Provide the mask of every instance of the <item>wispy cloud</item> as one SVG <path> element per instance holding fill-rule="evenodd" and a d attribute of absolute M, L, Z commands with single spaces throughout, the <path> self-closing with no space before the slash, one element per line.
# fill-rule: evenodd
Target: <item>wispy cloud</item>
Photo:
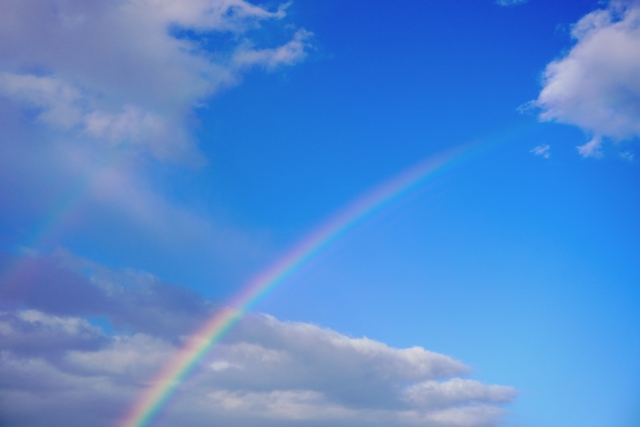
<path fill-rule="evenodd" d="M 602 143 L 602 138 L 599 136 L 594 136 L 590 141 L 583 145 L 577 147 L 578 152 L 584 157 L 587 158 L 587 157 L 600 158 L 603 156 L 602 147 L 601 149 Z"/>
<path fill-rule="evenodd" d="M 527 3 L 529 0 L 496 0 L 496 4 L 507 7 L 508 6 L 515 6 L 521 4 Z"/>
<path fill-rule="evenodd" d="M 629 161 L 633 161 L 635 156 L 635 155 L 633 152 L 629 151 L 623 151 L 620 153 L 620 157 Z"/>
<path fill-rule="evenodd" d="M 418 347 L 395 348 L 369 338 L 352 338 L 331 330 L 304 323 L 282 322 L 270 316 L 255 314 L 246 318 L 198 367 L 195 374 L 186 382 L 163 418 L 168 425 L 206 426 L 213 418 L 226 425 L 247 426 L 275 426 L 283 423 L 308 426 L 326 423 L 343 426 L 372 425 L 478 426 L 497 425 L 504 413 L 502 406 L 515 398 L 517 392 L 510 387 L 485 384 L 465 378 L 471 370 L 459 360 Z M 0 302 L 5 309 L 0 315 L 1 352 L 0 375 L 3 379 L 0 401 L 3 420 L 14 426 L 82 426 L 89 418 L 96 427 L 113 425 L 182 342 L 184 335 L 215 310 L 215 305 L 198 296 L 139 272 L 111 270 L 74 257 L 66 252 L 53 258 L 31 259 L 29 269 L 38 273 L 21 277 L 24 289 L 11 285 L 0 294 Z M 115 326 L 115 331 L 106 330 L 87 320 L 99 315 Z M 57 292 L 78 298 L 56 297 Z"/>
<path fill-rule="evenodd" d="M 602 157 L 601 145 L 603 136 L 618 141 L 640 138 L 640 48 L 640 4 L 630 1 L 612 1 L 606 9 L 591 12 L 574 25 L 571 33 L 576 42 L 575 46 L 563 57 L 548 64 L 543 75 L 543 88 L 538 97 L 531 105 L 541 109 L 540 118 L 578 126 L 593 137 L 587 144 L 578 147 L 580 154 L 586 157 Z"/>
<path fill-rule="evenodd" d="M 537 156 L 540 156 L 544 158 L 549 158 L 551 154 L 550 151 L 550 146 L 547 144 L 541 144 L 543 145 L 536 146 L 528 152 L 532 153 Z"/>

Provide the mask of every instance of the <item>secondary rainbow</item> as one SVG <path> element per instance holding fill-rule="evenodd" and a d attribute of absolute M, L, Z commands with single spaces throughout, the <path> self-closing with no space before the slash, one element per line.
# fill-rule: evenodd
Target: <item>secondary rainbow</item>
<path fill-rule="evenodd" d="M 185 346 L 174 355 L 135 404 L 120 425 L 122 427 L 144 427 L 149 425 L 182 382 L 216 343 L 254 306 L 267 294 L 295 272 L 311 258 L 351 228 L 373 213 L 427 179 L 431 178 L 470 154 L 477 144 L 460 147 L 429 158 L 361 196 L 310 234 L 269 268 L 249 282 L 235 298 L 224 308 L 211 318 L 189 338 Z"/>
<path fill-rule="evenodd" d="M 94 167 L 87 176 L 71 185 L 63 195 L 55 200 L 46 213 L 31 229 L 22 240 L 13 250 L 19 254 L 0 271 L 0 286 L 12 281 L 19 283 L 24 274 L 28 274 L 26 261 L 31 257 L 30 253 L 37 254 L 43 249 L 56 233 L 73 215 L 82 202 L 86 200 L 96 182 L 100 178 L 102 173 L 111 168 L 117 168 L 121 163 L 121 157 L 117 154 L 109 154 L 105 160 Z"/>

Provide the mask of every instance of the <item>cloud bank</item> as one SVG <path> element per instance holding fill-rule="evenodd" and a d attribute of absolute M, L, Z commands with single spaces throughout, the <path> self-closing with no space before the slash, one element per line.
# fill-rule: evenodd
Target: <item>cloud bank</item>
<path fill-rule="evenodd" d="M 176 161 L 195 161 L 197 153 L 185 122 L 193 107 L 223 87 L 237 83 L 242 71 L 251 66 L 262 66 L 268 69 L 294 64 L 305 57 L 310 33 L 302 29 L 295 31 L 289 41 L 278 47 L 257 48 L 246 34 L 264 22 L 283 19 L 287 5 L 271 10 L 240 0 L 121 0 L 106 2 L 88 2 L 81 0 L 7 0 L 0 5 L 0 94 L 24 110 L 39 123 L 109 146 L 120 145 L 131 149 L 147 151 L 158 158 Z M 228 42 L 207 46 L 208 38 L 218 34 L 227 35 Z"/>
<path fill-rule="evenodd" d="M 199 296 L 139 272 L 109 270 L 61 251 L 50 257 L 28 260 L 22 269 L 13 269 L 12 281 L 0 294 L 0 424 L 16 426 L 113 426 L 190 332 L 218 307 Z M 466 378 L 471 370 L 458 360 L 417 347 L 398 349 L 368 338 L 354 338 L 310 324 L 280 321 L 268 315 L 254 314 L 247 317 L 196 369 L 158 420 L 160 426 L 181 425 L 206 426 L 213 420 L 228 426 L 317 426 L 321 425 L 474 426 L 498 425 L 505 412 L 502 406 L 516 398 L 512 387 L 488 385 Z M 4 264 L 17 261 L 5 258 Z"/>
<path fill-rule="evenodd" d="M 553 120 L 559 122 L 578 126 L 591 136 L 591 141 L 577 148 L 583 157 L 601 157 L 603 137 L 614 141 L 637 140 L 640 136 L 640 3 L 633 1 L 612 1 L 607 8 L 589 13 L 573 26 L 571 35 L 577 42 L 565 56 L 548 64 L 543 74 L 543 88 L 538 97 L 531 105 L 541 109 L 540 119 L 547 121 Z"/>
<path fill-rule="evenodd" d="M 169 172 L 180 177 L 206 173 L 207 160 L 194 136 L 198 124 L 197 113 L 218 91 L 240 83 L 244 72 L 257 67 L 268 72 L 303 61 L 310 48 L 310 32 L 291 23 L 287 16 L 288 3 L 259 6 L 243 0 L 130 0 L 99 1 L 71 0 L 9 0 L 0 2 L 0 194 L 0 204 L 6 208 L 0 225 L 13 234 L 0 243 L 5 246 L 27 245 L 36 249 L 47 245 L 46 237 L 99 233 L 112 239 L 146 246 L 143 252 L 156 251 L 167 259 L 177 259 L 176 248 L 190 247 L 192 252 L 215 264 L 207 274 L 237 276 L 267 253 L 259 231 L 243 229 L 203 209 L 198 210 L 166 190 Z M 30 236 L 38 221 L 53 216 L 51 228 Z"/>

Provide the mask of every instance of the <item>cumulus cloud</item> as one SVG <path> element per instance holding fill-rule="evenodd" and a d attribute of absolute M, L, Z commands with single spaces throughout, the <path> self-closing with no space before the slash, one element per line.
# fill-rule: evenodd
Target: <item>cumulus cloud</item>
<path fill-rule="evenodd" d="M 640 3 L 629 1 L 612 1 L 607 8 L 589 13 L 573 26 L 571 33 L 576 43 L 566 55 L 548 64 L 543 75 L 543 87 L 537 99 L 529 105 L 541 108 L 540 118 L 578 126 L 593 137 L 591 141 L 577 148 L 583 157 L 602 157 L 602 138 L 609 138 L 615 141 L 636 139 L 640 137 Z"/>
<path fill-rule="evenodd" d="M 268 72 L 303 61 L 310 48 L 311 32 L 295 26 L 287 17 L 288 2 L 260 6 L 241 0 L 125 0 L 90 2 L 83 0 L 9 0 L 0 2 L 0 194 L 0 204 L 5 207 L 1 226 L 14 232 L 7 242 L 28 245 L 25 231 L 64 203 L 70 208 L 56 221 L 58 236 L 74 233 L 85 236 L 94 233 L 145 247 L 145 251 L 156 251 L 156 256 L 171 260 L 179 259 L 178 248 L 190 247 L 192 263 L 208 270 L 205 274 L 233 279 L 264 259 L 267 249 L 261 231 L 242 229 L 214 212 L 215 208 L 197 210 L 183 199 L 177 200 L 164 184 L 168 169 L 175 175 L 201 177 L 209 171 L 197 168 L 208 164 L 193 133 L 198 124 L 198 109 L 220 90 L 238 84 L 247 70 L 257 67 Z M 71 217 L 80 218 L 84 230 L 65 221 Z M 44 237 L 32 244 L 42 246 Z"/>
<path fill-rule="evenodd" d="M 418 347 L 394 348 L 370 338 L 353 338 L 312 324 L 280 321 L 268 315 L 252 314 L 244 319 L 199 365 L 192 376 L 184 382 L 158 422 L 161 426 L 180 425 L 205 426 L 213 419 L 228 426 L 316 426 L 328 424 L 342 426 L 374 425 L 421 426 L 485 426 L 498 424 L 505 412 L 502 406 L 515 398 L 516 392 L 512 387 L 485 384 L 466 378 L 471 370 L 459 360 Z M 60 253 L 56 259 L 18 260 L 34 268 L 37 262 L 47 263 L 37 275 L 15 277 L 27 290 L 11 288 L 0 293 L 0 382 L 0 423 L 15 426 L 85 426 L 88 421 L 96 427 L 114 425 L 163 365 L 180 346 L 188 332 L 217 309 L 215 305 L 194 294 L 185 295 L 175 286 L 160 283 L 141 273 L 112 270 Z M 46 302 L 58 291 L 65 295 L 65 285 L 90 296 L 85 307 L 77 300 L 62 298 L 50 303 Z M 151 327 L 138 317 L 148 317 L 151 323 L 165 317 L 171 322 L 183 322 L 181 327 L 163 330 Z M 93 320 L 99 314 L 115 325 L 115 329 L 106 328 Z M 190 311 L 192 315 L 191 323 L 183 319 Z"/>
<path fill-rule="evenodd" d="M 99 215 L 105 215 L 104 205 L 120 207 L 151 227 L 167 225 L 176 235 L 217 234 L 229 253 L 235 236 L 216 229 L 206 220 L 179 209 L 145 186 L 128 161 L 142 153 L 161 160 L 196 163 L 201 159 L 187 123 L 194 107 L 222 88 L 238 83 L 244 70 L 258 66 L 268 71 L 304 60 L 312 33 L 281 24 L 281 42 L 263 47 L 252 31 L 285 18 L 287 3 L 271 9 L 239 0 L 122 0 L 103 2 L 76 0 L 8 0 L 0 3 L 0 169 L 3 206 L 11 206 L 11 193 L 22 204 L 38 190 L 32 205 L 55 205 L 65 191 L 50 191 L 77 181 L 84 183 L 82 198 L 105 201 Z M 164 282 L 145 272 L 110 269 L 60 250 L 52 255 L 32 258 L 4 256 L 0 261 L 3 278 L 0 294 L 0 424 L 16 426 L 113 426 L 196 327 L 220 308 L 217 304 L 185 289 Z M 213 418 L 228 426 L 337 425 L 384 425 L 473 426 L 496 424 L 516 392 L 512 388 L 486 385 L 465 379 L 471 372 L 461 361 L 417 347 L 398 349 L 365 337 L 354 338 L 310 324 L 283 322 L 264 314 L 249 315 L 196 369 L 193 376 L 183 384 L 159 425 L 207 426 Z M 223 37 L 223 43 L 208 43 L 216 37 Z"/>
<path fill-rule="evenodd" d="M 192 160 L 197 153 L 185 127 L 185 120 L 193 106 L 223 87 L 236 83 L 242 70 L 251 65 L 262 65 L 269 69 L 298 62 L 305 57 L 310 33 L 302 29 L 294 31 L 291 40 L 278 47 L 256 47 L 244 34 L 264 22 L 283 19 L 287 4 L 272 11 L 241 0 L 122 0 L 111 2 L 87 2 L 80 0 L 7 0 L 0 7 L 0 93 L 31 112 L 40 122 L 114 145 L 142 147 L 159 158 L 181 161 Z M 204 40 L 213 33 L 228 34 L 232 42 L 221 48 L 205 47 Z"/>
<path fill-rule="evenodd" d="M 0 268 L 11 271 L 3 279 L 0 291 L 0 299 L 5 307 L 27 307 L 58 316 L 85 317 L 106 317 L 114 328 L 130 330 L 174 340 L 194 329 L 197 324 L 213 313 L 214 305 L 188 289 L 165 283 L 148 273 L 131 270 L 111 270 L 87 260 L 76 257 L 63 250 L 59 250 L 52 255 L 35 258 L 18 258 L 5 255 L 1 258 Z"/>

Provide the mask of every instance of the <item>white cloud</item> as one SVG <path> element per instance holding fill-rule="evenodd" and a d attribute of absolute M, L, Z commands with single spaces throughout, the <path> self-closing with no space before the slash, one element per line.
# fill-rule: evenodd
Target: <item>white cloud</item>
<path fill-rule="evenodd" d="M 82 112 L 78 105 L 82 97 L 78 90 L 66 84 L 60 80 L 49 77 L 39 77 L 32 75 L 22 75 L 4 72 L 0 76 L 0 93 L 20 101 L 29 106 L 42 110 L 38 117 L 44 122 L 67 129 L 76 126 L 82 119 Z"/>
<path fill-rule="evenodd" d="M 190 259 L 214 277 L 234 280 L 265 259 L 268 248 L 266 231 L 246 229 L 230 222 L 213 202 L 193 208 L 195 202 L 173 197 L 176 192 L 163 193 L 167 169 L 181 176 L 202 177 L 208 169 L 166 167 L 171 162 L 195 167 L 208 163 L 194 136 L 198 110 L 219 90 L 240 83 L 243 73 L 254 66 L 269 71 L 303 61 L 309 49 L 310 33 L 286 20 L 287 3 L 258 6 L 243 0 L 121 0 L 93 2 L 82 0 L 8 0 L 0 2 L 0 204 L 6 208 L 2 226 L 15 230 L 30 230 L 56 206 L 69 202 L 69 210 L 56 223 L 58 235 L 100 233 L 114 242 L 119 238 L 140 245 L 166 259 L 178 260 L 181 248 L 190 247 Z M 84 230 L 66 219 L 72 216 L 81 217 Z M 16 231 L 13 243 L 24 245 L 24 235 Z"/>
<path fill-rule="evenodd" d="M 215 306 L 194 292 L 184 288 L 165 283 L 147 273 L 130 270 L 113 270 L 74 256 L 66 251 L 59 250 L 50 257 L 2 260 L 16 266 L 11 274 L 3 278 L 3 285 L 0 289 L 0 301 L 3 307 L 29 307 L 49 314 L 48 323 L 38 322 L 45 338 L 35 341 L 44 342 L 47 334 L 44 326 L 58 318 L 94 317 L 107 318 L 112 326 L 118 330 L 125 329 L 163 338 L 173 342 L 191 331 L 208 316 L 212 314 Z M 25 315 L 20 316 L 24 325 Z"/>
<path fill-rule="evenodd" d="M 514 399 L 516 392 L 512 387 L 489 385 L 465 378 L 471 372 L 466 365 L 448 356 L 428 351 L 420 347 L 396 348 L 368 338 L 352 338 L 331 330 L 305 323 L 283 322 L 266 315 L 252 314 L 244 319 L 198 366 L 193 375 L 184 382 L 163 415 L 157 420 L 159 426 L 181 425 L 206 426 L 214 419 L 226 426 L 315 426 L 329 423 L 339 426 L 489 426 L 499 424 L 505 412 L 502 406 Z M 67 292 L 53 270 L 46 270 L 23 284 L 27 289 L 21 296 L 6 291 L 0 294 L 0 305 L 9 308 L 0 313 L 0 411 L 3 423 L 14 426 L 74 427 L 86 425 L 86 419 L 95 427 L 114 425 L 184 341 L 185 327 L 162 330 L 151 327 L 139 317 L 149 317 L 152 323 L 164 318 L 194 327 L 211 313 L 192 308 L 212 306 L 204 300 L 182 294 L 176 286 L 158 283 L 141 273 L 127 276 L 117 271 L 103 271 L 73 285 L 74 292 L 84 296 L 77 301 L 62 299 L 57 303 L 46 304 L 55 293 L 38 298 L 35 294 L 49 286 L 63 294 Z M 77 314 L 83 312 L 90 316 L 100 315 L 125 327 L 108 333 Z M 65 262 L 70 271 L 88 268 L 86 263 L 68 256 Z M 193 312 L 192 322 L 183 320 L 186 312 Z M 52 309 L 68 314 L 50 314 Z M 73 282 L 72 276 L 64 276 L 66 281 Z M 38 258 L 30 266 L 37 268 Z M 90 269 L 101 269 L 95 263 Z"/>
<path fill-rule="evenodd" d="M 526 3 L 529 1 L 527 0 L 496 0 L 496 4 L 500 5 L 501 6 L 513 6 Z"/>
<path fill-rule="evenodd" d="M 277 48 L 257 50 L 253 49 L 251 45 L 243 46 L 234 54 L 232 61 L 237 67 L 245 67 L 255 65 L 261 65 L 268 69 L 273 69 L 281 65 L 292 65 L 298 62 L 306 56 L 305 51 L 307 47 L 307 39 L 311 36 L 310 32 L 303 30 L 299 30 L 295 34 L 293 39 L 284 45 Z"/>
<path fill-rule="evenodd" d="M 534 155 L 543 157 L 544 158 L 549 158 L 551 154 L 550 153 L 550 146 L 547 144 L 543 144 L 538 146 L 537 146 L 530 150 L 529 152 L 534 154 Z"/>
<path fill-rule="evenodd" d="M 223 87 L 237 83 L 242 70 L 251 65 L 262 65 L 269 69 L 296 63 L 305 57 L 310 33 L 301 29 L 294 33 L 291 40 L 278 47 L 256 47 L 244 35 L 246 31 L 259 27 L 262 21 L 284 19 L 287 3 L 272 11 L 241 0 L 123 0 L 108 2 L 88 2 L 81 0 L 6 0 L 0 7 L 0 94 L 38 110 L 37 117 L 42 122 L 69 130 L 74 128 L 85 136 L 115 144 L 143 146 L 156 157 L 177 161 L 193 161 L 196 151 L 184 121 L 194 106 Z M 226 33 L 231 41 L 225 49 L 205 48 L 201 41 L 213 33 Z"/>
<path fill-rule="evenodd" d="M 499 403 L 512 401 L 514 397 L 514 389 L 510 387 L 491 385 L 485 385 L 477 381 L 465 379 L 456 378 L 445 382 L 429 381 L 421 382 L 413 385 L 406 389 L 404 393 L 407 400 L 414 403 L 429 407 L 438 408 L 467 403 L 472 402 L 492 402 Z"/>
<path fill-rule="evenodd" d="M 602 144 L 602 137 L 596 134 L 590 141 L 583 145 L 577 147 L 578 152 L 584 157 L 602 158 L 603 154 L 601 146 Z"/>
<path fill-rule="evenodd" d="M 629 151 L 623 151 L 620 153 L 620 157 L 629 161 L 633 161 L 634 159 L 635 154 L 633 152 Z"/>
<path fill-rule="evenodd" d="M 144 145 L 155 155 L 160 158 L 179 158 L 193 149 L 186 131 L 177 123 L 171 123 L 172 117 L 163 117 L 131 105 L 124 105 L 120 112 L 110 113 L 90 107 L 91 99 L 82 94 L 80 90 L 59 79 L 46 76 L 42 77 L 29 74 L 5 73 L 0 74 L 0 93 L 37 112 L 36 116 L 38 121 L 58 129 L 79 131 L 81 136 L 87 136 L 104 143 L 107 147 L 124 144 L 132 146 Z"/>
<path fill-rule="evenodd" d="M 471 427 L 476 426 L 487 426 L 501 424 L 500 417 L 505 414 L 501 409 L 490 405 L 475 405 L 477 406 L 457 407 L 448 408 L 423 415 L 416 421 L 421 421 L 426 425 Z"/>
<path fill-rule="evenodd" d="M 616 1 L 611 3 L 607 9 L 591 12 L 574 25 L 571 33 L 576 42 L 575 46 L 563 57 L 548 64 L 543 75 L 543 88 L 537 99 L 530 104 L 541 109 L 540 118 L 578 126 L 593 137 L 591 141 L 579 148 L 579 152 L 586 157 L 602 157 L 601 145 L 603 136 L 616 141 L 637 139 L 640 135 L 640 3 L 628 1 Z"/>
<path fill-rule="evenodd" d="M 269 316 L 253 315 L 231 341 L 214 350 L 214 356 L 233 362 L 204 362 L 198 372 L 186 382 L 160 424 L 204 426 L 213 418 L 244 426 L 268 425 L 272 422 L 292 422 L 303 426 L 321 422 L 331 422 L 337 425 L 385 424 L 404 425 L 477 426 L 497 423 L 504 412 L 498 405 L 512 401 L 516 392 L 510 387 L 484 385 L 475 381 L 458 379 L 439 382 L 434 379 L 467 373 L 469 368 L 449 357 L 429 352 L 421 348 L 395 349 L 373 340 L 352 338 L 308 324 L 281 322 Z M 80 425 L 90 417 L 93 425 L 102 426 L 114 421 L 113 416 L 99 417 L 94 414 L 95 407 L 82 407 L 88 401 L 101 402 L 117 414 L 122 414 L 131 403 L 118 396 L 134 399 L 176 348 L 166 341 L 143 334 L 104 336 L 100 348 L 80 349 L 60 340 L 55 357 L 51 351 L 19 353 L 6 344 L 15 341 L 16 332 L 5 320 L 9 313 L 3 313 L 0 328 L 3 340 L 1 376 L 5 379 L 0 395 L 0 408 L 11 425 L 51 426 Z M 44 324 L 58 336 L 70 333 L 69 326 L 87 322 L 77 318 L 61 318 L 31 311 L 16 315 L 30 325 L 20 333 L 27 336 Z M 68 413 L 76 414 L 71 420 Z"/>

